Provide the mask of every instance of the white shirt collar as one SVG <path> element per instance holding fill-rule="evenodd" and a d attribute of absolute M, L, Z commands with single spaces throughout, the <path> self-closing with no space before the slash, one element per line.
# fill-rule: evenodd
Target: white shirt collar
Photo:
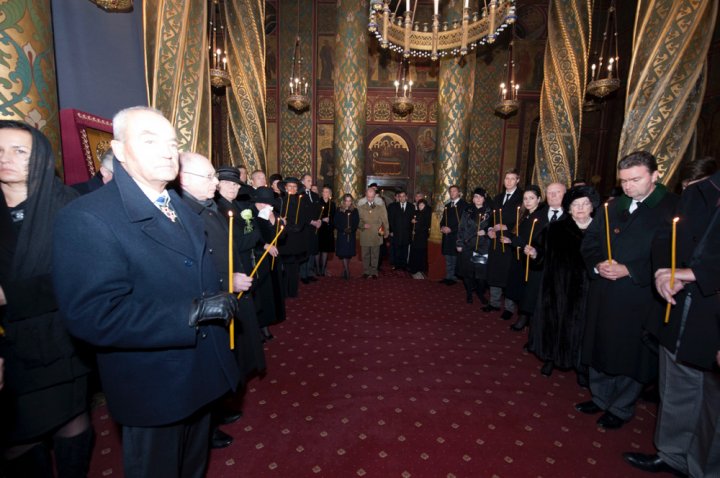
<path fill-rule="evenodd" d="M 506 190 L 506 195 L 510 195 L 514 194 L 515 190 L 516 192 L 517 187 L 511 190 Z"/>
<path fill-rule="evenodd" d="M 166 189 L 165 189 L 160 193 L 153 189 L 139 182 L 133 178 L 133 180 L 151 202 L 154 204 L 159 196 L 170 197 Z"/>

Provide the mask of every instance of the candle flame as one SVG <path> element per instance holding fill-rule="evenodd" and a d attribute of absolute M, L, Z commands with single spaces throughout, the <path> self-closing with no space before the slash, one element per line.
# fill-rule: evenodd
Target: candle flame
<path fill-rule="evenodd" d="M 229 210 L 228 212 L 228 216 L 231 217 L 233 217 L 234 214 L 232 210 Z"/>
<path fill-rule="evenodd" d="M 673 223 L 677 223 L 680 219 L 679 217 L 675 217 L 674 219 L 673 217 Z"/>

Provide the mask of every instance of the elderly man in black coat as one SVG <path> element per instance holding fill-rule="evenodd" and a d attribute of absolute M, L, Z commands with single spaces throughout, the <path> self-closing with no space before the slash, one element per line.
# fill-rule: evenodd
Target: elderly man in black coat
<path fill-rule="evenodd" d="M 695 476 L 720 476 L 720 424 L 716 405 L 720 402 L 720 375 L 715 356 L 720 347 L 720 257 L 717 246 L 720 242 L 720 171 L 709 178 L 690 186 L 683 192 L 677 212 L 677 265 L 674 287 L 670 288 L 671 243 L 671 226 L 669 222 L 658 234 L 654 247 L 655 285 L 660 294 L 673 305 L 667 324 L 661 320 L 662 314 L 654 317 L 655 332 L 660 341 L 659 384 L 661 406 L 658 415 L 655 439 L 658 454 L 625 453 L 624 458 L 633 466 L 651 472 L 678 472 Z"/>
<path fill-rule="evenodd" d="M 457 282 L 456 271 L 458 254 L 456 247 L 457 237 L 461 218 L 468 203 L 462 199 L 460 188 L 456 185 L 451 185 L 448 190 L 450 200 L 445 203 L 440 222 L 440 231 L 442 234 L 441 250 L 445 260 L 445 278 L 439 282 L 449 285 L 453 285 Z"/>
<path fill-rule="evenodd" d="M 388 205 L 387 209 L 390 232 L 390 242 L 393 253 L 390 255 L 394 262 L 393 268 L 403 270 L 407 269 L 408 255 L 408 249 L 411 241 L 412 229 L 412 220 L 415 213 L 415 208 L 407 200 L 407 193 L 404 191 L 398 191 L 397 196 L 398 200 Z"/>
<path fill-rule="evenodd" d="M 632 418 L 636 401 L 644 385 L 655 378 L 657 370 L 657 356 L 648 344 L 646 327 L 649 319 L 660 310 L 662 304 L 652 288 L 651 246 L 656 231 L 671 218 L 678 199 L 660 184 L 655 184 L 658 179 L 657 162 L 651 154 L 646 152 L 635 152 L 621 159 L 618 165 L 618 175 L 625 194 L 608 204 L 609 226 L 606 226 L 605 213 L 598 213 L 588 228 L 582 246 L 583 259 L 592 276 L 587 307 L 587 320 L 583 343 L 582 360 L 589 367 L 589 377 L 592 400 L 575 405 L 577 410 L 590 415 L 604 411 L 597 424 L 606 429 L 618 429 Z M 610 233 L 610 252 L 606 234 Z"/>
<path fill-rule="evenodd" d="M 207 464 L 209 437 L 209 405 L 237 385 L 241 376 L 229 344 L 227 322 L 238 313 L 235 295 L 219 291 L 222 285 L 208 249 L 203 222 L 167 185 L 179 173 L 176 131 L 159 111 L 143 106 L 120 111 L 114 119 L 115 179 L 91 195 L 81 197 L 61 210 L 54 225 L 53 276 L 57 299 L 70 333 L 97 348 L 98 367 L 111 416 L 123 426 L 124 475 L 133 477 L 202 476 Z"/>

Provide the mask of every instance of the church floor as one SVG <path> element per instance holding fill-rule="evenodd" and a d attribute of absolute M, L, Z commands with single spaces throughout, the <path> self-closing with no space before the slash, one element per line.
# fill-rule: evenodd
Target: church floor
<path fill-rule="evenodd" d="M 209 478 L 252 477 L 503 477 L 647 477 L 624 463 L 621 454 L 626 451 L 652 452 L 656 406 L 640 401 L 635 418 L 618 431 L 605 431 L 595 427 L 596 416 L 587 416 L 575 411 L 572 404 L 590 399 L 588 391 L 578 387 L 573 372 L 555 371 L 550 378 L 540 375 L 541 362 L 522 350 L 527 334 L 511 332 L 498 315 L 480 313 L 480 303 L 466 304 L 462 285 L 448 286 L 387 271 L 377 280 L 352 279 L 348 282 L 338 278 L 337 260 L 331 261 L 333 276 L 300 288 L 300 297 L 288 302 L 288 321 L 271 329 L 276 338 L 267 344 L 268 375 L 249 384 L 244 405 L 244 418 L 223 429 L 236 438 L 229 448 L 212 451 Z M 92 477 L 122 476 L 120 439 L 105 407 L 97 407 L 93 416 L 98 437 L 91 472 Z"/>

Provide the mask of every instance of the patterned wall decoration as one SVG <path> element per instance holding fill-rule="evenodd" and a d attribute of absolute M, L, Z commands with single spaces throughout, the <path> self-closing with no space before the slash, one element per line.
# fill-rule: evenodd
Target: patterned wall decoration
<path fill-rule="evenodd" d="M 435 164 L 435 185 L 433 199 L 436 215 L 441 214 L 444 202 L 449 199 L 448 190 L 449 186 L 456 184 L 465 191 L 468 154 L 468 138 L 473 101 L 476 55 L 468 55 L 463 58 L 450 58 L 440 60 L 440 64 L 438 100 L 439 110 L 437 133 L 439 140 L 437 144 L 437 156 Z M 461 17 L 462 4 L 459 0 L 449 2 L 446 17 L 450 22 Z M 432 239 L 439 239 L 439 232 L 433 226 Z"/>
<path fill-rule="evenodd" d="M 179 147 L 186 151 L 194 151 L 209 156 L 210 126 L 210 92 L 208 80 L 206 59 L 207 45 L 206 25 L 207 21 L 207 6 L 204 0 L 148 0 L 143 3 L 144 14 L 156 21 L 145 23 L 145 34 L 147 65 L 155 67 L 146 72 L 148 78 L 150 105 L 160 110 L 173 124 L 177 130 Z"/>
<path fill-rule="evenodd" d="M 312 145 L 312 111 L 297 113 L 286 106 L 285 101 L 290 92 L 287 79 L 291 77 L 292 55 L 296 37 L 298 33 L 298 4 L 294 2 L 280 2 L 279 9 L 279 51 L 283 52 L 280 56 L 279 91 L 280 113 L 280 172 L 285 176 L 298 176 L 312 171 L 312 158 L 313 154 Z M 300 15 L 299 22 L 301 41 L 301 55 L 303 59 L 304 76 L 308 77 L 312 75 L 313 69 L 312 59 L 313 33 L 313 0 L 299 0 Z M 310 88 L 309 94 L 311 103 L 313 105 L 314 88 Z"/>
<path fill-rule="evenodd" d="M 334 153 L 335 165 L 335 186 L 336 196 L 347 192 L 358 198 L 364 187 L 364 139 L 366 120 L 367 77 L 368 59 L 367 42 L 368 0 L 337 0 L 337 33 L 335 49 L 334 93 L 335 103 Z"/>
<path fill-rule="evenodd" d="M 317 117 L 319 121 L 328 121 L 332 122 L 334 119 L 334 105 L 333 101 L 332 96 L 327 97 L 321 97 L 318 102 Z"/>
<path fill-rule="evenodd" d="M 57 170 L 62 173 L 62 161 L 54 55 L 50 0 L 14 0 L 0 5 L 0 17 L 3 21 L 0 25 L 0 118 L 24 121 L 39 129 L 49 138 L 55 154 Z"/>
<path fill-rule="evenodd" d="M 536 146 L 536 165 L 535 170 L 539 185 L 543 188 L 553 182 L 563 182 L 569 186 L 573 179 L 577 165 L 582 116 L 582 103 L 585 95 L 588 67 L 588 55 L 591 31 L 592 0 L 573 0 L 566 2 L 551 2 L 548 15 L 548 38 L 545 51 L 544 66 L 544 80 L 541 92 L 540 105 L 540 123 Z"/>
<path fill-rule="evenodd" d="M 706 82 L 705 63 L 718 12 L 718 0 L 642 0 L 638 2 L 633 56 L 627 88 L 626 114 L 620 141 L 618 159 L 635 150 L 647 150 L 657 157 L 662 182 L 666 184 L 671 180 L 693 136 L 702 104 Z"/>
<path fill-rule="evenodd" d="M 500 173 L 498 165 L 502 154 L 502 138 L 504 121 L 494 113 L 494 105 L 498 99 L 498 89 L 492 87 L 502 82 L 504 71 L 503 64 L 506 57 L 505 51 L 496 51 L 493 57 L 490 51 L 477 62 L 475 74 L 475 88 L 470 126 L 467 180 L 468 191 L 480 186 L 485 188 L 492 193 L 496 193 Z"/>
<path fill-rule="evenodd" d="M 236 165 L 244 165 L 250 172 L 257 169 L 266 170 L 266 121 L 265 101 L 266 95 L 265 66 L 266 56 L 257 53 L 265 51 L 265 0 L 237 0 L 224 2 L 228 39 L 228 69 L 231 79 L 231 85 L 226 95 L 231 139 L 231 162 Z"/>

